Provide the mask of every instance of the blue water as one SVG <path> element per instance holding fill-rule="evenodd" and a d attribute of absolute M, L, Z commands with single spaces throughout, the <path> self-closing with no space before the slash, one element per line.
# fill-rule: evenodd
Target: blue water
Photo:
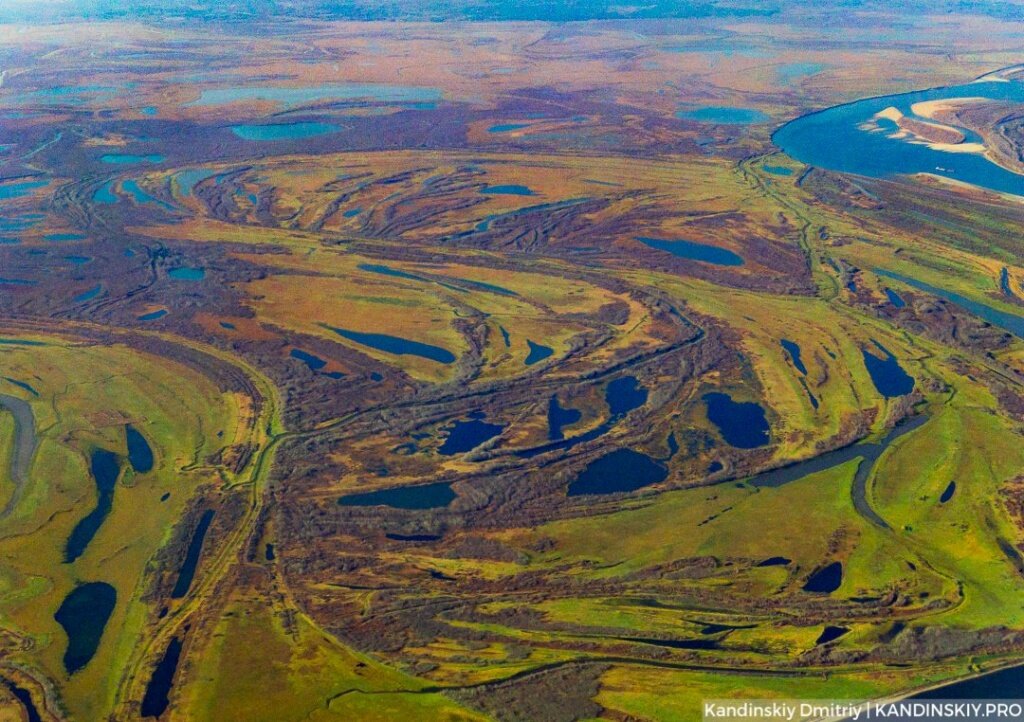
<path fill-rule="evenodd" d="M 66 672 L 70 675 L 85 667 L 96 653 L 107 623 L 116 605 L 117 595 L 115 588 L 105 582 L 91 582 L 76 586 L 65 598 L 54 615 L 54 619 L 61 625 L 67 635 L 68 644 L 63 657 L 63 662 Z"/>
<path fill-rule="evenodd" d="M 40 396 L 39 392 L 34 387 L 27 383 L 10 377 L 4 377 L 4 379 L 10 383 L 28 392 L 36 397 Z"/>
<path fill-rule="evenodd" d="M 769 429 L 764 410 L 759 404 L 751 402 L 736 402 L 726 393 L 712 392 L 704 395 L 703 399 L 706 405 L 708 418 L 719 430 L 725 441 L 734 447 L 746 449 L 767 445 L 770 439 Z"/>
<path fill-rule="evenodd" d="M 222 328 L 229 330 L 235 330 L 236 328 L 235 324 L 228 322 L 224 321 L 220 321 L 219 324 Z"/>
<path fill-rule="evenodd" d="M 812 573 L 803 587 L 803 591 L 815 593 L 830 593 L 836 590 L 841 586 L 843 575 L 843 568 L 841 562 L 833 562 Z"/>
<path fill-rule="evenodd" d="M 74 265 L 80 266 L 89 263 L 93 258 L 89 256 L 73 255 L 67 255 L 63 257 L 65 261 Z"/>
<path fill-rule="evenodd" d="M 456 356 L 446 349 L 432 345 L 409 340 L 385 334 L 357 332 L 335 327 L 328 326 L 329 329 L 346 339 L 384 352 L 396 355 L 411 355 L 420 357 L 440 363 L 449 364 L 456 360 Z"/>
<path fill-rule="evenodd" d="M 357 207 L 344 211 L 342 215 L 346 218 L 351 218 L 357 216 L 362 212 L 361 208 Z"/>
<path fill-rule="evenodd" d="M 110 164 L 127 164 L 150 163 L 160 163 L 165 160 L 165 156 L 158 154 L 135 155 L 131 154 L 105 154 L 99 158 L 102 162 Z"/>
<path fill-rule="evenodd" d="M 776 72 L 780 80 L 784 83 L 789 84 L 798 79 L 818 73 L 825 68 L 825 64 L 810 62 L 795 62 L 781 65 L 776 68 Z"/>
<path fill-rule="evenodd" d="M 799 345 L 792 341 L 785 339 L 781 339 L 780 343 L 789 355 L 794 365 L 801 374 L 805 375 L 807 374 L 807 370 L 801 359 L 801 351 Z"/>
<path fill-rule="evenodd" d="M 182 649 L 182 643 L 178 637 L 174 637 L 169 644 L 148 683 L 141 705 L 140 714 L 143 718 L 154 717 L 160 717 L 166 710 L 169 705 L 169 696 Z"/>
<path fill-rule="evenodd" d="M 492 133 L 501 133 L 510 132 L 523 129 L 528 128 L 530 124 L 512 123 L 507 124 L 499 124 L 489 127 L 487 132 Z"/>
<path fill-rule="evenodd" d="M 245 140 L 254 141 L 270 141 L 293 140 L 315 137 L 341 131 L 344 127 L 335 124 L 320 122 L 297 122 L 295 123 L 264 125 L 242 125 L 232 126 L 231 130 L 237 136 Z"/>
<path fill-rule="evenodd" d="M 914 387 L 914 379 L 905 372 L 894 355 L 875 341 L 876 348 L 883 353 L 885 357 L 880 357 L 871 352 L 866 347 L 862 349 L 865 366 L 877 390 L 886 398 L 895 398 L 910 393 Z"/>
<path fill-rule="evenodd" d="M 917 102 L 966 97 L 980 97 L 1001 101 L 1024 102 L 1024 84 L 1017 82 L 997 82 L 986 81 L 867 99 L 831 108 L 799 118 L 781 127 L 773 136 L 774 143 L 792 157 L 808 164 L 832 170 L 874 177 L 885 177 L 898 174 L 928 173 L 973 184 L 996 191 L 1024 195 L 1024 176 L 1002 168 L 981 154 L 947 152 L 889 137 L 888 132 L 871 132 L 858 127 L 884 108 L 893 106 L 910 116 L 910 106 Z"/>
<path fill-rule="evenodd" d="M 963 308 L 971 313 L 996 326 L 1001 328 L 1020 338 L 1024 338 L 1024 316 L 1000 310 L 948 290 L 942 289 L 903 275 L 879 269 L 874 270 L 877 275 L 899 281 L 918 289 L 945 299 Z"/>
<path fill-rule="evenodd" d="M 111 180 L 99 186 L 93 195 L 93 201 L 100 204 L 104 204 L 108 205 L 117 203 L 118 199 L 113 190 L 113 186 L 116 181 Z"/>
<path fill-rule="evenodd" d="M 504 344 L 506 348 L 510 348 L 511 344 L 511 340 L 509 332 L 502 326 L 498 326 L 499 330 L 501 334 Z"/>
<path fill-rule="evenodd" d="M 668 473 L 666 468 L 646 455 L 630 449 L 617 449 L 591 462 L 568 486 L 567 495 L 572 496 L 631 492 L 644 487 L 664 481 Z"/>
<path fill-rule="evenodd" d="M 395 488 L 363 493 L 351 494 L 340 497 L 337 503 L 342 506 L 374 506 L 381 505 L 400 509 L 419 510 L 448 507 L 457 495 L 452 491 L 450 483 L 440 482 L 432 484 Z"/>
<path fill-rule="evenodd" d="M 473 414 L 468 420 L 457 420 L 447 430 L 447 437 L 438 450 L 440 454 L 448 456 L 465 453 L 477 447 L 500 434 L 505 429 L 503 425 L 487 423 L 483 419 L 483 414 Z"/>
<path fill-rule="evenodd" d="M 526 340 L 529 348 L 529 353 L 525 360 L 525 365 L 530 366 L 550 357 L 553 353 L 553 349 L 547 346 L 536 343 L 530 340 Z"/>
<path fill-rule="evenodd" d="M 484 194 L 495 195 L 504 195 L 531 196 L 535 195 L 534 191 L 527 186 L 515 184 L 505 184 L 501 185 L 488 186 L 480 192 Z"/>
<path fill-rule="evenodd" d="M 182 598 L 188 593 L 196 571 L 205 537 L 215 512 L 211 509 L 207 509 L 203 513 L 193 534 L 184 560 L 171 594 L 171 599 Z"/>
<path fill-rule="evenodd" d="M 44 240 L 51 242 L 66 242 L 83 240 L 87 237 L 83 234 L 75 233 L 54 233 L 50 234 L 43 235 Z"/>
<path fill-rule="evenodd" d="M 134 471 L 141 474 L 147 473 L 152 470 L 154 463 L 154 455 L 151 447 L 145 436 L 129 423 L 125 428 L 127 449 L 129 462 Z"/>
<path fill-rule="evenodd" d="M 40 181 L 29 181 L 0 185 L 0 200 L 12 199 L 26 196 L 33 190 L 46 186 L 50 181 L 45 180 Z"/>
<path fill-rule="evenodd" d="M 677 118 L 712 124 L 743 125 L 768 122 L 769 116 L 759 110 L 754 109 L 723 106 L 708 106 L 690 110 L 679 110 L 676 114 Z"/>
<path fill-rule="evenodd" d="M 303 362 L 312 371 L 316 372 L 328 365 L 326 361 L 312 354 L 296 348 L 291 350 L 290 356 Z"/>
<path fill-rule="evenodd" d="M 677 257 L 689 260 L 695 260 L 722 266 L 739 266 L 744 264 L 743 258 L 730 250 L 707 244 L 698 243 L 685 240 L 670 240 L 645 237 L 636 237 L 637 240 L 650 247 L 667 252 Z"/>
<path fill-rule="evenodd" d="M 644 405 L 648 398 L 648 392 L 646 388 L 639 384 L 637 378 L 632 376 L 624 376 L 610 382 L 607 386 L 605 392 L 605 397 L 611 417 L 616 420 L 633 410 Z"/>
<path fill-rule="evenodd" d="M 72 299 L 74 303 L 79 303 L 91 300 L 92 299 L 99 295 L 102 290 L 102 284 L 97 284 L 96 286 L 76 296 Z"/>
<path fill-rule="evenodd" d="M 103 449 L 97 449 L 92 452 L 90 464 L 91 473 L 97 489 L 97 500 L 95 508 L 77 523 L 67 540 L 65 551 L 65 563 L 72 563 L 83 554 L 112 508 L 115 485 L 120 473 L 120 461 L 117 454 Z"/>
<path fill-rule="evenodd" d="M 559 441 L 564 439 L 563 427 L 574 424 L 582 418 L 582 414 L 579 410 L 562 408 L 558 400 L 557 396 L 552 396 L 549 402 L 547 417 L 549 428 L 548 438 L 552 441 Z"/>
<path fill-rule="evenodd" d="M 382 102 L 407 103 L 440 101 L 443 97 L 440 91 L 433 88 L 395 85 L 351 83 L 347 84 L 291 87 L 275 86 L 260 87 L 251 85 L 203 89 L 198 100 L 190 102 L 185 106 L 202 105 L 213 105 L 249 101 L 268 101 L 290 106 L 294 106 L 324 100 L 336 100 L 347 101 L 364 99 Z"/>
<path fill-rule="evenodd" d="M 784 166 L 768 165 L 764 165 L 763 168 L 765 172 L 779 176 L 790 176 L 793 174 L 793 170 Z"/>
<path fill-rule="evenodd" d="M 898 308 L 902 308 L 905 306 L 905 302 L 896 292 L 889 288 L 885 288 L 884 291 L 889 301 L 894 307 Z"/>
<path fill-rule="evenodd" d="M 158 114 L 158 109 L 154 106 L 147 106 L 140 109 L 140 113 L 147 116 L 154 116 Z"/>
<path fill-rule="evenodd" d="M 150 321 L 159 319 L 168 314 L 168 311 L 164 309 L 160 309 L 155 311 L 144 314 L 137 317 L 137 320 L 144 321 Z"/>
<path fill-rule="evenodd" d="M 168 275 L 171 279 L 183 281 L 199 281 L 205 279 L 205 269 L 197 267 L 179 267 L 168 270 Z"/>
<path fill-rule="evenodd" d="M 180 190 L 181 195 L 187 197 L 191 196 L 194 188 L 197 184 L 216 174 L 216 171 L 203 168 L 191 168 L 179 172 L 174 176 L 174 180 Z"/>
<path fill-rule="evenodd" d="M 122 182 L 122 189 L 130 194 L 135 202 L 140 205 L 145 204 L 151 204 L 160 206 L 168 210 L 174 210 L 173 206 L 153 196 L 142 189 L 134 179 L 128 179 Z"/>

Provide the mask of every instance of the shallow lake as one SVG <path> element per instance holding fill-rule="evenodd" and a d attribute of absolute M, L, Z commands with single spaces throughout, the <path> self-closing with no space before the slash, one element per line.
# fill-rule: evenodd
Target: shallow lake
<path fill-rule="evenodd" d="M 767 445 L 770 439 L 770 431 L 763 407 L 753 402 L 735 402 L 728 393 L 710 392 L 702 396 L 707 408 L 707 417 L 719 430 L 724 440 L 733 447 L 746 449 Z"/>
<path fill-rule="evenodd" d="M 474 414 L 467 420 L 458 420 L 447 428 L 447 436 L 437 452 L 443 455 L 455 455 L 465 453 L 477 447 L 498 435 L 504 430 L 505 426 L 483 422 L 484 414 Z"/>
<path fill-rule="evenodd" d="M 144 718 L 161 716 L 169 705 L 169 696 L 182 649 L 182 643 L 178 637 L 174 637 L 169 644 L 163 656 L 153 672 L 146 689 L 141 705 L 140 714 Z"/>
<path fill-rule="evenodd" d="M 151 448 L 145 436 L 129 423 L 125 428 L 126 434 L 126 439 L 129 462 L 136 473 L 147 473 L 152 470 L 154 463 L 154 456 Z"/>
<path fill-rule="evenodd" d="M 205 269 L 194 267 L 176 267 L 168 270 L 168 275 L 171 279 L 185 281 L 202 281 L 205 277 Z"/>
<path fill-rule="evenodd" d="M 760 123 L 764 123 L 769 120 L 769 116 L 757 109 L 724 106 L 707 106 L 694 109 L 680 109 L 676 114 L 677 118 L 712 124 L 737 125 L 744 125 Z"/>
<path fill-rule="evenodd" d="M 320 136 L 338 132 L 344 129 L 341 125 L 322 122 L 298 122 L 294 123 L 265 125 L 237 125 L 231 127 L 232 132 L 241 139 L 252 141 L 273 141 L 296 140 Z"/>
<path fill-rule="evenodd" d="M 591 462 L 568 486 L 567 495 L 572 496 L 630 492 L 666 480 L 668 473 L 667 469 L 645 454 L 629 449 L 617 449 Z"/>
<path fill-rule="evenodd" d="M 450 482 L 439 482 L 431 484 L 387 489 L 370 492 L 345 495 L 339 498 L 337 503 L 342 506 L 372 506 L 381 505 L 399 509 L 418 510 L 447 507 L 456 498 L 456 494 L 452 491 Z"/>
<path fill-rule="evenodd" d="M 185 105 L 214 105 L 250 101 L 268 101 L 290 106 L 300 105 L 323 100 L 349 101 L 362 99 L 382 102 L 405 103 L 439 102 L 443 97 L 439 90 L 428 87 L 376 84 L 349 83 L 308 86 L 258 86 L 248 85 L 202 89 L 199 98 Z"/>
<path fill-rule="evenodd" d="M 388 353 L 396 355 L 410 355 L 425 358 L 439 363 L 448 364 L 452 363 L 456 360 L 456 356 L 446 349 L 429 344 L 413 341 L 390 335 L 375 333 L 363 333 L 335 327 L 328 327 L 340 336 L 348 340 Z"/>
<path fill-rule="evenodd" d="M 93 582 L 78 585 L 65 597 L 54 617 L 64 630 L 68 638 L 68 645 L 63 657 L 63 665 L 69 676 L 86 666 L 93 657 L 99 646 L 104 630 L 116 604 L 117 594 L 115 588 L 103 582 Z"/>
<path fill-rule="evenodd" d="M 886 398 L 895 398 L 910 393 L 914 387 L 914 379 L 906 373 L 892 353 L 875 341 L 874 346 L 885 356 L 880 357 L 866 348 L 862 348 L 862 354 L 866 368 L 877 390 Z"/>
<path fill-rule="evenodd" d="M 120 460 L 117 454 L 103 449 L 95 449 L 91 454 L 90 469 L 97 491 L 96 507 L 76 524 L 66 542 L 65 555 L 65 563 L 72 563 L 82 555 L 112 509 L 115 486 L 120 473 Z"/>
<path fill-rule="evenodd" d="M 141 155 L 133 154 L 106 154 L 100 157 L 101 162 L 109 164 L 131 164 L 148 163 L 152 164 L 161 163 L 165 160 L 165 156 L 158 154 L 145 154 Z"/>
<path fill-rule="evenodd" d="M 528 339 L 527 341 L 529 352 L 524 362 L 528 367 L 552 356 L 553 352 L 552 348 L 544 345 L 538 344 Z"/>
<path fill-rule="evenodd" d="M 726 266 L 740 266 L 744 264 L 743 258 L 730 250 L 712 245 L 677 239 L 671 240 L 646 237 L 636 237 L 638 241 L 652 248 L 666 252 L 680 258 L 699 261 L 715 265 Z"/>
<path fill-rule="evenodd" d="M 211 509 L 207 509 L 203 513 L 191 538 L 185 559 L 181 567 L 174 587 L 171 594 L 171 598 L 182 598 L 187 594 L 191 586 L 200 557 L 205 537 L 215 512 Z"/>

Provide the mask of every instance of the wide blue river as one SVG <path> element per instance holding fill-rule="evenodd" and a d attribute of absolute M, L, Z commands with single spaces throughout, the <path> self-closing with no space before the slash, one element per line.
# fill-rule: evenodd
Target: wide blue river
<path fill-rule="evenodd" d="M 882 132 L 860 128 L 880 111 L 891 106 L 912 117 L 911 106 L 917 102 L 961 98 L 978 97 L 1001 101 L 1024 102 L 1024 82 L 983 80 L 967 84 L 866 99 L 834 107 L 801 117 L 779 128 L 773 136 L 774 143 L 791 157 L 807 164 L 827 169 L 879 178 L 900 174 L 928 173 L 1002 192 L 1024 196 L 1024 176 L 1001 167 L 978 153 L 950 152 L 888 136 L 897 128 L 891 121 L 881 120 Z M 979 140 L 976 134 L 965 131 L 968 142 Z"/>

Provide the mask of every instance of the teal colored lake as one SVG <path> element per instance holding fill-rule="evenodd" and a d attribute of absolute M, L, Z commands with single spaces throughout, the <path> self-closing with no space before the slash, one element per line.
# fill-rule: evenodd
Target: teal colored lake
<path fill-rule="evenodd" d="M 272 141 L 295 140 L 319 136 L 342 131 L 344 126 L 321 122 L 298 122 L 284 124 L 262 125 L 242 125 L 232 126 L 231 130 L 237 136 L 245 140 L 254 141 Z"/>
<path fill-rule="evenodd" d="M 708 106 L 700 108 L 676 111 L 677 118 L 711 124 L 734 125 L 744 125 L 760 123 L 764 123 L 769 120 L 769 116 L 759 110 L 754 109 L 724 106 Z"/>
<path fill-rule="evenodd" d="M 792 157 L 805 163 L 832 170 L 879 178 L 903 174 L 927 173 L 976 185 L 996 191 L 1024 195 L 1024 176 L 1005 169 L 980 154 L 936 150 L 927 146 L 888 137 L 889 133 L 865 130 L 859 127 L 890 105 L 911 116 L 911 106 L 918 102 L 969 97 L 981 97 L 999 101 L 1024 102 L 1024 83 L 982 81 L 962 85 L 866 99 L 803 116 L 781 127 L 773 136 L 774 143 Z M 968 132 L 968 140 L 977 140 L 977 136 Z"/>
<path fill-rule="evenodd" d="M 141 188 L 135 179 L 126 179 L 122 184 L 122 189 L 126 192 L 130 194 L 135 203 L 140 205 L 149 204 L 157 205 L 167 210 L 174 210 L 173 206 L 153 196 Z"/>
<path fill-rule="evenodd" d="M 645 237 L 639 237 L 635 239 L 652 248 L 667 252 L 677 257 L 689 260 L 696 260 L 715 265 L 728 266 L 739 266 L 744 264 L 743 258 L 730 250 L 711 245 L 684 240 L 670 240 Z"/>
<path fill-rule="evenodd" d="M 0 186 L 0 200 L 12 199 L 26 196 L 34 190 L 46 186 L 50 181 L 43 180 L 41 181 L 31 181 L 12 183 Z"/>
<path fill-rule="evenodd" d="M 52 242 L 65 242 L 83 240 L 87 237 L 86 236 L 78 233 L 53 233 L 44 235 L 44 240 Z"/>
<path fill-rule="evenodd" d="M 115 181 L 111 180 L 99 186 L 93 195 L 93 200 L 95 203 L 109 205 L 117 203 L 118 199 L 116 195 L 113 191 L 113 188 Z"/>
<path fill-rule="evenodd" d="M 100 159 L 102 162 L 110 164 L 128 164 L 151 163 L 160 163 L 164 161 L 165 157 L 159 154 L 134 155 L 132 154 L 104 154 Z"/>
<path fill-rule="evenodd" d="M 499 124 L 488 127 L 487 133 L 501 133 L 510 132 L 523 129 L 528 128 L 530 124 L 518 123 L 509 123 L 507 124 Z"/>
<path fill-rule="evenodd" d="M 191 196 L 195 186 L 202 181 L 215 175 L 216 171 L 203 168 L 192 168 L 178 172 L 174 177 L 174 181 L 177 185 L 181 194 L 186 197 Z"/>
<path fill-rule="evenodd" d="M 481 193 L 491 195 L 504 195 L 531 196 L 535 195 L 534 191 L 527 186 L 515 184 L 500 185 L 488 186 L 481 191 Z"/>
<path fill-rule="evenodd" d="M 176 267 L 168 270 L 167 274 L 172 279 L 182 281 L 202 281 L 205 277 L 205 269 L 197 267 Z"/>
<path fill-rule="evenodd" d="M 763 167 L 764 171 L 773 175 L 782 176 L 790 176 L 793 174 L 793 170 L 784 166 L 764 165 Z"/>
<path fill-rule="evenodd" d="M 203 89 L 199 98 L 185 105 L 214 105 L 250 101 L 269 101 L 289 106 L 293 106 L 326 100 L 368 100 L 380 102 L 419 103 L 440 101 L 443 97 L 441 92 L 435 88 L 396 85 L 351 83 L 347 84 L 291 87 L 277 86 L 260 87 L 251 85 Z"/>
<path fill-rule="evenodd" d="M 816 74 L 824 69 L 825 65 L 820 63 L 806 62 L 795 62 L 781 65 L 776 68 L 777 75 L 782 83 L 789 84 L 808 76 Z"/>
<path fill-rule="evenodd" d="M 79 303 L 91 300 L 100 294 L 102 290 L 102 285 L 98 284 L 96 286 L 74 297 L 72 302 Z"/>

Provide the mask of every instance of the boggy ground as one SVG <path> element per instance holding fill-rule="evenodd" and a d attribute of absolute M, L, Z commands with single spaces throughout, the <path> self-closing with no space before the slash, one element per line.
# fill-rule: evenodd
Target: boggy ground
<path fill-rule="evenodd" d="M 1022 650 L 1020 425 L 1024 420 L 1020 200 L 925 178 L 858 178 L 807 167 L 773 148 L 770 130 L 791 117 L 860 97 L 966 81 L 1019 60 L 1003 48 L 1014 27 L 985 16 L 895 18 L 874 12 L 807 26 L 797 15 L 711 16 L 651 22 L 330 23 L 293 25 L 288 36 L 251 24 L 6 26 L 0 99 L 0 393 L 29 404 L 37 442 L 24 484 L 15 473 L 25 418 L 0 411 L 0 502 L 12 509 L 0 522 L 0 706 L 43 719 L 695 719 L 701 699 L 730 696 L 863 698 L 900 693 L 1017 660 Z M 111 612 L 69 666 L 65 599 L 87 583 L 114 589 Z M 98 449 L 118 459 L 111 506 L 80 555 L 67 561 L 68 538 L 104 504 L 92 462 Z M 952 119 L 977 128 L 998 153 L 1017 146 L 1009 119 L 995 138 L 978 107 Z M 132 465 L 129 426 L 148 440 L 153 466 Z M 876 35 L 895 20 L 903 24 L 898 45 Z"/>

